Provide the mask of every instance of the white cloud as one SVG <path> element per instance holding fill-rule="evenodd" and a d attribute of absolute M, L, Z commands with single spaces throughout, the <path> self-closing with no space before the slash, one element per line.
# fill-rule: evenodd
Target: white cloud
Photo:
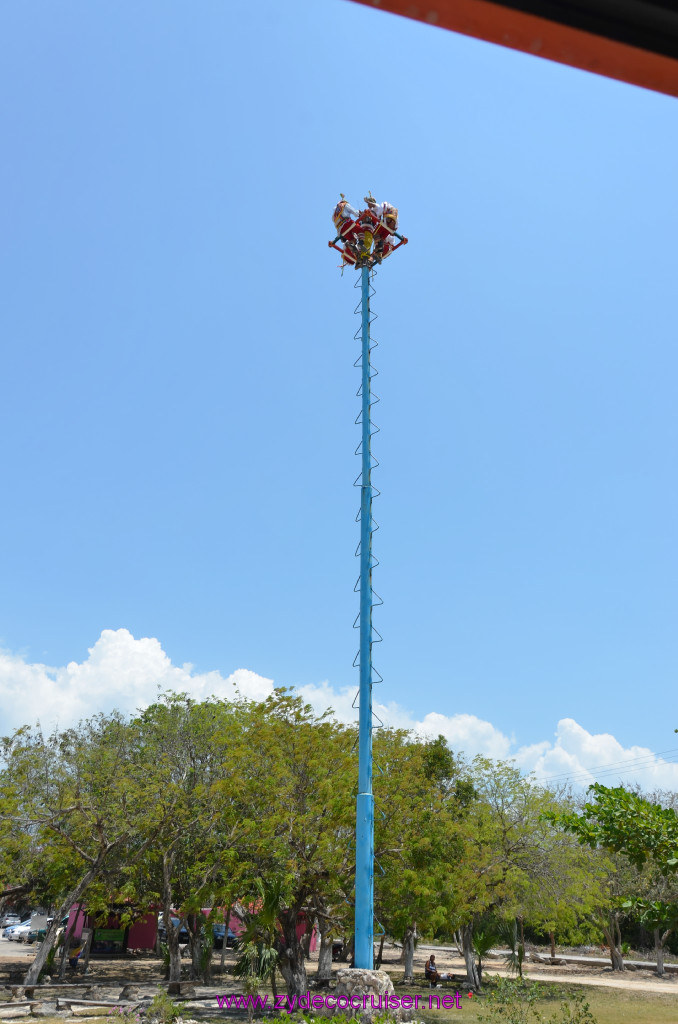
<path fill-rule="evenodd" d="M 39 720 L 46 730 L 56 723 L 64 727 L 96 712 L 118 709 L 124 712 L 132 712 L 154 702 L 159 691 L 188 692 L 198 700 L 213 695 L 222 698 L 233 697 L 235 690 L 252 699 L 262 699 L 273 691 L 273 682 L 246 669 L 238 669 L 226 678 L 216 671 L 194 675 L 192 665 L 174 666 L 156 638 L 135 639 L 127 629 L 103 631 L 83 662 L 71 662 L 65 667 L 55 668 L 39 663 L 27 663 L 23 658 L 6 651 L 0 652 L 0 697 L 1 703 L 0 732 L 6 734 L 19 725 Z"/>
<path fill-rule="evenodd" d="M 393 702 L 385 705 L 374 699 L 373 707 L 376 717 L 387 726 L 411 731 L 420 736 L 435 738 L 441 733 L 454 751 L 464 751 L 473 755 L 482 754 L 495 759 L 510 757 L 511 741 L 490 723 L 469 714 L 444 715 L 437 712 L 428 712 L 421 720 L 417 720 L 410 711 Z M 354 723 L 357 719 L 357 710 L 352 706 L 356 695 L 356 687 L 345 688 L 340 691 L 335 691 L 327 681 L 318 685 L 308 685 L 297 689 L 300 694 L 317 712 L 331 707 L 340 721 Z"/>
<path fill-rule="evenodd" d="M 0 734 L 7 734 L 18 726 L 39 719 L 46 729 L 58 723 L 62 728 L 98 711 L 120 710 L 128 713 L 154 702 L 159 691 L 187 692 L 199 701 L 211 695 L 227 700 L 237 692 L 251 699 L 262 700 L 273 691 L 274 682 L 244 667 L 225 677 L 217 671 L 195 673 L 191 664 L 173 665 L 157 638 L 135 638 L 127 629 L 104 630 L 83 661 L 57 668 L 30 662 L 8 651 L 0 652 Z M 374 711 L 387 726 L 405 729 L 419 736 L 445 736 L 452 749 L 472 756 L 479 753 L 494 759 L 513 759 L 522 770 L 534 772 L 539 779 L 556 781 L 566 776 L 582 787 L 597 779 L 615 785 L 617 781 L 638 782 L 646 789 L 678 789 L 678 764 L 669 763 L 643 747 L 624 748 L 613 735 L 589 732 L 569 717 L 558 722 L 553 740 L 541 740 L 522 747 L 489 722 L 464 712 L 448 716 L 432 710 L 419 717 L 397 703 L 381 704 L 375 698 Z M 319 712 L 331 706 L 340 722 L 356 722 L 358 711 L 352 707 L 356 692 L 354 686 L 337 690 L 327 681 L 298 688 L 297 692 Z"/>
<path fill-rule="evenodd" d="M 608 733 L 592 734 L 571 718 L 558 721 L 554 743 L 546 742 L 519 749 L 514 756 L 520 767 L 525 770 L 532 770 L 538 778 L 554 783 L 566 776 L 578 785 L 585 786 L 596 780 L 612 786 L 619 783 L 637 782 L 646 790 L 660 789 L 678 790 L 678 764 L 669 762 L 656 755 L 648 748 L 639 746 L 623 747 L 615 737 Z"/>

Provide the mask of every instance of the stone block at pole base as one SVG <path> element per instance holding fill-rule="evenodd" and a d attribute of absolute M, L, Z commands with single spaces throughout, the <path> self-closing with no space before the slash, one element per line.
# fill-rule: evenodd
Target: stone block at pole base
<path fill-rule="evenodd" d="M 331 1016 L 335 1013 L 354 1018 L 362 1024 L 369 1024 L 377 1015 L 383 1018 L 386 1014 L 392 1020 L 401 1022 L 410 1021 L 414 1016 L 414 1011 L 388 1006 L 388 996 L 395 997 L 395 990 L 391 979 L 387 972 L 382 970 L 356 969 L 342 969 L 336 973 L 336 985 L 331 994 L 335 999 L 336 1009 L 326 1008 L 320 1013 L 324 1016 Z"/>

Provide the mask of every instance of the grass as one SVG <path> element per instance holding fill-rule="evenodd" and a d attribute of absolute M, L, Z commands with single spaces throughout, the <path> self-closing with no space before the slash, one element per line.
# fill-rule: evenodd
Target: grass
<path fill-rule="evenodd" d="M 576 991 L 583 993 L 598 1024 L 678 1024 L 678 994 L 658 994 L 590 986 L 576 986 Z M 478 1021 L 478 1013 L 485 1003 L 482 997 L 468 998 L 465 994 L 461 995 L 462 1010 L 422 1010 L 422 1004 L 428 1004 L 428 990 L 424 999 L 420 999 L 420 1008 L 416 1016 L 430 1024 L 450 1024 L 454 1021 Z M 539 1001 L 536 1006 L 547 1018 L 554 1013 L 560 1002 L 566 1002 L 568 995 L 575 987 L 554 984 L 549 987 L 559 994 L 553 998 Z M 438 990 L 437 995 L 452 992 L 451 986 L 449 990 Z"/>

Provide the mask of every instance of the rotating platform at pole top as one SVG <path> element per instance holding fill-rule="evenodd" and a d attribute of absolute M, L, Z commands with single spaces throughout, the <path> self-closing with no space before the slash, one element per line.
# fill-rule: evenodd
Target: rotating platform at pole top
<path fill-rule="evenodd" d="M 407 238 L 398 233 L 398 209 L 388 202 L 378 203 L 370 193 L 364 199 L 365 207 L 358 211 L 352 207 L 343 194 L 335 207 L 332 217 L 338 236 L 327 244 L 342 255 L 341 268 L 351 266 L 357 269 L 364 267 L 372 268 L 375 264 L 379 264 L 393 252 L 408 242 Z"/>

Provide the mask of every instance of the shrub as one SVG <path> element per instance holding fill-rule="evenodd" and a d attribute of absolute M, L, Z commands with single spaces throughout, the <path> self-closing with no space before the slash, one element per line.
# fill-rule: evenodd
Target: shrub
<path fill-rule="evenodd" d="M 582 993 L 578 992 L 568 993 L 568 1002 L 563 1001 L 555 1013 L 544 1016 L 535 1004 L 546 995 L 539 984 L 506 978 L 498 978 L 487 998 L 487 1012 L 480 1013 L 478 1019 L 485 1024 L 597 1024 Z"/>
<path fill-rule="evenodd" d="M 160 990 L 154 997 L 148 1007 L 146 1014 L 147 1019 L 155 1021 L 158 1024 L 174 1024 L 181 1016 L 184 1004 L 174 1002 L 164 990 Z"/>

